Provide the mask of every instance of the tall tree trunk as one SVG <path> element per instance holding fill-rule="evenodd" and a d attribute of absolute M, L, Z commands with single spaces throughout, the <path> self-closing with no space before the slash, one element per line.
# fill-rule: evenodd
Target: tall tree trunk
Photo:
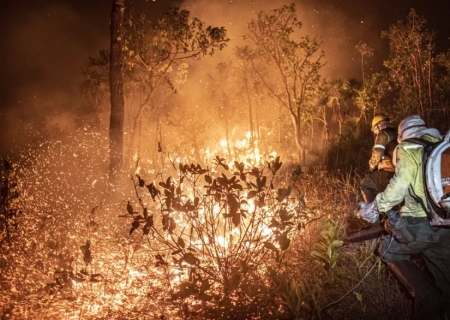
<path fill-rule="evenodd" d="M 278 141 L 279 147 L 281 150 L 282 146 L 282 117 L 281 110 L 282 112 L 281 105 L 279 105 L 278 115 L 279 113 L 278 122 Z"/>
<path fill-rule="evenodd" d="M 247 100 L 249 111 L 249 118 L 250 128 L 251 136 L 250 134 L 251 143 L 253 151 L 254 151 L 254 135 L 253 120 L 252 101 L 251 96 L 248 85 L 248 80 L 246 76 L 244 79 L 245 93 L 246 91 Z"/>
<path fill-rule="evenodd" d="M 261 140 L 260 131 L 260 126 L 258 114 L 258 110 L 260 109 L 260 103 L 259 98 L 256 103 L 255 115 L 256 129 L 257 139 L 260 145 L 261 145 L 261 143 L 260 138 Z"/>
<path fill-rule="evenodd" d="M 299 162 L 303 165 L 307 164 L 306 163 L 306 151 L 304 145 L 303 147 L 302 139 L 301 126 L 301 122 L 300 115 L 297 115 L 291 114 L 291 117 L 294 125 L 295 135 L 295 139 L 296 145 L 298 149 Z"/>
<path fill-rule="evenodd" d="M 109 141 L 109 177 L 110 181 L 115 179 L 122 167 L 123 159 L 123 135 L 124 113 L 123 80 L 122 72 L 123 58 L 122 52 L 123 34 L 124 12 L 125 8 L 124 4 L 124 0 L 114 0 L 113 3 L 111 17 L 111 33 L 110 56 L 110 91 L 111 109 L 110 118 Z"/>
<path fill-rule="evenodd" d="M 228 117 L 225 117 L 225 123 L 226 139 L 227 149 L 228 155 L 228 159 L 231 159 L 230 141 L 229 134 L 229 126 Z"/>

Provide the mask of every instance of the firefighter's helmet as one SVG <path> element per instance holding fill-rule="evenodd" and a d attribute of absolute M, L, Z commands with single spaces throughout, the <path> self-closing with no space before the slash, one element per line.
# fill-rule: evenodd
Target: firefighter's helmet
<path fill-rule="evenodd" d="M 375 115 L 372 121 L 372 127 L 371 125 L 372 131 L 373 131 L 378 124 L 383 121 L 388 121 L 390 120 L 389 117 L 384 114 L 377 114 L 379 115 Z"/>

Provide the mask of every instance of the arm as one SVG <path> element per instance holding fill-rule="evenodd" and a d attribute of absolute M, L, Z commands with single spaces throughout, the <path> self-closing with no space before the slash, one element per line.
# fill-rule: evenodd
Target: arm
<path fill-rule="evenodd" d="M 374 145 L 372 149 L 372 153 L 371 157 L 369 161 L 369 165 L 371 170 L 375 170 L 381 161 L 385 154 L 385 150 L 386 146 L 389 142 L 389 135 L 384 131 L 380 131 L 376 136 Z"/>
<path fill-rule="evenodd" d="M 396 163 L 395 174 L 384 192 L 378 194 L 375 201 L 377 208 L 380 212 L 387 212 L 393 208 L 396 205 L 400 204 L 404 199 L 408 192 L 408 189 L 411 185 L 414 178 L 414 174 L 419 168 L 417 163 L 412 159 L 410 154 L 404 149 L 402 145 L 399 145 L 396 150 Z"/>

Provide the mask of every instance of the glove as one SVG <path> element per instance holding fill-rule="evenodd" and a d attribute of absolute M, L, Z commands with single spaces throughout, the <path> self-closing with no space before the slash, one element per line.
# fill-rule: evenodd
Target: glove
<path fill-rule="evenodd" d="M 378 164 L 376 164 L 370 161 L 369 163 L 369 167 L 371 172 L 376 171 L 378 167 Z"/>
<path fill-rule="evenodd" d="M 375 201 L 369 203 L 363 202 L 359 202 L 360 208 L 357 214 L 357 217 L 362 219 L 370 223 L 376 223 L 379 218 L 380 213 L 377 209 L 376 206 Z"/>

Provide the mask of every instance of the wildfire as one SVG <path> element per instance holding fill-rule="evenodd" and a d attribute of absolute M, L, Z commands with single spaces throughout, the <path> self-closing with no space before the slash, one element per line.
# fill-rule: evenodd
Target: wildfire
<path fill-rule="evenodd" d="M 205 194 L 205 182 L 203 178 L 195 183 L 187 175 L 185 181 L 179 182 L 180 171 L 172 179 L 173 187 L 182 189 L 181 204 L 194 203 L 200 194 L 200 204 L 197 211 L 187 214 L 181 211 L 170 214 L 177 228 L 171 233 L 161 233 L 161 240 L 167 243 L 176 243 L 184 252 L 181 257 L 175 253 L 174 247 L 159 247 L 154 234 L 144 237 L 137 231 L 129 237 L 128 230 L 129 223 L 117 217 L 117 212 L 123 212 L 124 204 L 116 199 L 133 198 L 136 192 L 129 189 L 129 182 L 123 186 L 115 186 L 116 194 L 113 200 L 102 204 L 107 192 L 100 187 L 105 184 L 105 177 L 99 174 L 105 151 L 97 149 L 97 145 L 108 145 L 97 141 L 102 137 L 85 131 L 78 138 L 84 140 L 72 145 L 60 142 L 40 145 L 42 151 L 24 156 L 24 174 L 28 178 L 21 181 L 23 198 L 19 204 L 24 210 L 35 214 L 26 216 L 26 226 L 37 226 L 33 229 L 23 229 L 28 233 L 22 240 L 33 239 L 32 243 L 26 243 L 23 247 L 35 250 L 25 259 L 17 262 L 17 273 L 21 267 L 28 271 L 34 279 L 46 279 L 39 287 L 37 280 L 35 292 L 45 289 L 46 297 L 40 299 L 48 311 L 42 316 L 49 319 L 62 316 L 67 319 L 86 318 L 132 309 L 145 301 L 149 314 L 157 315 L 158 305 L 172 296 L 195 293 L 219 292 L 228 271 L 224 261 L 241 261 L 242 266 L 249 261 L 248 254 L 253 250 L 263 248 L 263 242 L 274 238 L 276 229 L 272 221 L 277 213 L 276 201 L 268 201 L 263 205 L 257 203 L 257 197 L 249 195 L 249 190 L 245 189 L 236 193 L 241 212 L 239 224 L 231 222 L 229 206 L 222 201 L 225 195 L 220 195 L 221 201 Z M 257 139 L 251 142 L 251 136 L 248 131 L 245 138 L 228 143 L 225 139 L 219 140 L 215 148 L 200 150 L 205 163 L 214 163 L 218 154 L 229 154 L 221 169 L 214 165 L 208 166 L 208 174 L 215 179 L 225 174 L 232 175 L 241 170 L 248 172 L 276 158 L 277 152 L 261 154 Z M 137 154 L 133 156 L 133 163 L 139 162 L 136 173 L 154 175 L 147 183 L 156 185 L 163 174 L 153 161 L 138 158 Z M 150 197 L 142 201 L 156 217 L 157 212 L 165 212 L 164 203 L 154 202 Z M 207 271 L 203 278 L 193 278 L 193 271 L 200 267 Z M 178 157 L 172 162 L 178 166 L 183 166 L 185 157 Z M 46 255 L 53 258 L 44 264 L 41 271 L 33 266 L 47 260 Z M 18 283 L 11 287 L 18 292 L 25 289 Z M 161 230 L 161 219 L 155 219 L 156 229 Z M 285 211 L 294 212 L 292 204 L 286 204 Z M 280 250 L 280 245 L 275 242 L 272 250 Z M 92 159 L 95 154 L 100 158 L 97 164 Z M 191 298 L 192 305 L 199 305 L 198 300 Z M 239 181 L 240 187 L 245 186 L 244 181 Z M 243 164 L 242 168 L 236 167 L 236 163 Z M 91 246 L 86 248 L 86 238 Z M 192 283 L 198 287 L 189 287 Z M 153 302 L 148 303 L 149 296 Z"/>

